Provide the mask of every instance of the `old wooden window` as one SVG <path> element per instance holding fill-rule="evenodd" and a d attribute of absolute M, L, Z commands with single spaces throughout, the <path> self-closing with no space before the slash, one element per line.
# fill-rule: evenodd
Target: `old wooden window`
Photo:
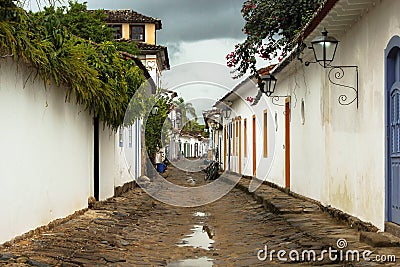
<path fill-rule="evenodd" d="M 113 24 L 109 26 L 113 29 L 113 33 L 114 39 L 121 39 L 122 37 L 122 25 L 120 24 Z"/>
<path fill-rule="evenodd" d="M 132 40 L 139 41 L 145 41 L 145 26 L 143 25 L 131 25 L 130 29 L 131 29 L 130 35 L 130 39 Z"/>

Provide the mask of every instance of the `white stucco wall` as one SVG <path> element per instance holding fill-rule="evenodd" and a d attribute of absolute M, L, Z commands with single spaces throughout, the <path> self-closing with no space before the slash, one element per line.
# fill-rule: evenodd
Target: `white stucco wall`
<path fill-rule="evenodd" d="M 324 73 L 321 67 L 315 64 L 306 67 L 296 62 L 293 63 L 276 76 L 279 81 L 277 85 L 275 94 L 282 95 L 291 95 L 290 106 L 290 170 L 291 174 L 290 185 L 291 190 L 298 193 L 318 200 L 321 198 L 322 184 L 323 179 L 319 178 L 325 176 L 325 168 L 326 162 L 332 159 L 326 158 L 325 147 L 325 137 L 326 139 L 325 125 L 328 119 L 326 100 L 329 94 L 324 94 L 324 90 L 321 83 L 325 83 Z M 285 115 L 283 110 L 280 111 L 276 110 L 278 119 L 281 123 L 277 133 L 280 137 L 277 145 L 276 156 L 279 160 L 281 172 L 277 172 L 282 178 L 280 185 L 284 186 L 285 168 Z M 302 118 L 301 109 L 302 102 L 304 102 L 304 119 Z M 275 161 L 274 165 L 279 162 Z"/>
<path fill-rule="evenodd" d="M 82 108 L 72 103 L 65 103 L 65 90 L 50 84 L 45 90 L 43 81 L 38 77 L 34 82 L 30 77 L 27 69 L 22 63 L 18 66 L 10 59 L 0 61 L 0 120 L 2 127 L 0 134 L 0 200 L 2 204 L 0 208 L 1 217 L 0 222 L 0 243 L 4 242 L 39 226 L 44 225 L 57 218 L 64 217 L 80 209 L 87 207 L 87 200 L 93 191 L 93 126 L 92 117 L 85 112 Z"/>
<path fill-rule="evenodd" d="M 100 124 L 99 141 L 99 146 L 100 168 L 99 173 L 100 177 L 99 186 L 99 196 L 100 200 L 104 200 L 113 196 L 114 196 L 114 186 L 116 174 L 115 171 L 115 140 L 119 137 L 116 133 L 108 128 L 104 128 Z"/>
<path fill-rule="evenodd" d="M 120 145 L 119 135 L 120 127 L 115 136 L 114 148 L 114 167 L 115 165 L 114 174 L 115 179 L 114 182 L 115 186 L 121 186 L 138 178 L 141 174 L 141 152 L 140 133 L 141 121 L 137 120 L 132 126 L 124 127 L 123 133 L 123 137 L 122 148 Z M 130 131 L 132 131 L 132 136 L 130 141 Z"/>
<path fill-rule="evenodd" d="M 238 90 L 229 97 L 232 102 L 231 108 L 232 110 L 231 117 L 224 120 L 224 125 L 228 132 L 228 123 L 232 122 L 232 119 L 240 116 L 241 120 L 241 125 L 240 129 L 241 135 L 241 174 L 251 176 L 253 176 L 253 130 L 252 119 L 254 114 L 256 118 L 256 179 L 264 180 L 271 176 L 270 180 L 278 184 L 284 182 L 281 169 L 281 165 L 279 157 L 282 155 L 274 153 L 278 149 L 283 148 L 275 145 L 281 141 L 282 136 L 278 133 L 283 130 L 279 125 L 284 122 L 278 121 L 278 125 L 277 129 L 274 117 L 275 108 L 266 102 L 262 97 L 257 105 L 252 106 L 250 102 L 246 100 L 249 97 L 255 97 L 258 92 L 257 85 L 249 80 L 242 84 Z M 268 130 L 268 154 L 266 158 L 263 154 L 264 134 L 263 123 L 264 110 L 267 110 L 268 118 L 267 128 Z M 230 157 L 230 170 L 239 173 L 239 151 Z M 247 153 L 245 153 L 244 139 L 245 135 L 244 120 L 247 119 Z M 228 171 L 228 156 L 222 158 L 226 168 Z M 226 152 L 228 153 L 229 140 L 227 138 L 226 143 Z M 278 108 L 279 113 L 283 111 Z M 233 153 L 233 146 L 231 150 Z"/>
<path fill-rule="evenodd" d="M 202 143 L 197 139 L 199 138 L 187 135 L 182 135 L 178 138 L 181 142 L 181 151 L 185 152 L 185 144 L 187 144 L 189 148 L 189 144 L 190 146 L 190 153 L 189 155 L 189 150 L 187 150 L 187 153 L 189 157 L 198 157 L 202 149 Z M 195 144 L 198 144 L 198 153 L 196 156 L 195 153 Z"/>
<path fill-rule="evenodd" d="M 384 226 L 385 194 L 385 121 L 384 50 L 393 35 L 400 35 L 400 20 L 398 14 L 400 7 L 400 1 L 384 0 L 371 9 L 343 34 L 335 37 L 340 41 L 334 65 L 359 65 L 359 109 L 355 103 L 345 107 L 338 103 L 339 94 L 346 93 L 351 97 L 351 90 L 330 84 L 327 77 L 328 71 L 315 64 L 306 67 L 298 61 L 294 61 L 275 77 L 278 77 L 277 92 L 292 91 L 291 142 L 291 191 L 313 198 L 374 224 L 382 230 Z M 355 74 L 351 69 L 345 71 L 345 78 L 340 81 L 346 84 L 355 84 Z M 301 115 L 301 99 L 305 102 L 305 120 L 303 125 Z M 293 101 L 294 96 L 298 102 Z"/>

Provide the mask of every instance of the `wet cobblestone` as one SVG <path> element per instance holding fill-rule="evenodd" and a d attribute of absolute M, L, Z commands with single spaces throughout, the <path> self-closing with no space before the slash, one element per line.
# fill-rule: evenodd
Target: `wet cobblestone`
<path fill-rule="evenodd" d="M 259 261 L 256 254 L 267 245 L 269 249 L 290 251 L 294 249 L 300 251 L 306 249 L 313 249 L 319 252 L 331 246 L 335 247 L 337 239 L 342 238 L 347 240 L 349 249 L 372 250 L 375 254 L 400 255 L 399 247 L 383 248 L 373 248 L 359 241 L 359 232 L 334 220 L 320 210 L 315 204 L 293 199 L 283 193 L 264 185 L 257 191 L 260 195 L 255 197 L 240 190 L 246 188 L 248 181 L 242 180 L 239 189 L 235 188 L 227 195 L 215 202 L 201 207 L 185 208 L 166 205 L 151 198 L 141 188 L 137 187 L 119 197 L 114 198 L 102 203 L 96 203 L 93 208 L 78 216 L 49 230 L 4 246 L 0 249 L 0 266 L 131 266 L 274 266 L 287 263 L 278 260 L 276 253 L 271 260 Z M 188 173 L 169 167 L 164 177 L 173 183 L 189 186 L 186 181 L 189 175 L 196 183 L 195 187 L 204 184 L 204 173 Z M 193 246 L 179 246 L 193 231 L 194 226 L 203 226 L 203 230 L 213 241 L 207 249 Z M 326 258 L 322 261 L 312 263 L 314 265 L 345 266 L 373 266 L 379 264 L 374 262 L 333 262 Z M 259 196 L 272 197 L 281 204 L 278 208 L 269 210 L 267 202 Z M 310 265 L 311 263 L 290 262 L 291 266 Z"/>

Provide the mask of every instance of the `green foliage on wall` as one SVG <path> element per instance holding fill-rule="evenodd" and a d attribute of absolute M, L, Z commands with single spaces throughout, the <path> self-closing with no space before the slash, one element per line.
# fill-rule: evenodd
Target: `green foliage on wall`
<path fill-rule="evenodd" d="M 52 7 L 44 9 L 52 9 L 52 10 L 60 20 L 61 25 L 67 27 L 72 34 L 97 43 L 113 40 L 113 29 L 109 27 L 105 24 L 106 14 L 101 10 L 97 10 L 87 11 L 87 7 L 86 3 L 80 3 L 73 1 L 69 1 L 69 7 L 59 7 L 54 11 Z"/>
<path fill-rule="evenodd" d="M 167 119 L 168 115 L 173 107 L 173 100 L 168 96 L 162 96 L 157 100 L 156 104 L 158 107 L 158 112 L 156 115 L 150 114 L 147 119 L 145 127 L 145 143 L 148 155 L 149 155 L 150 159 L 154 162 L 155 153 L 162 147 L 163 147 L 162 140 L 168 140 L 167 136 L 169 135 L 172 128 L 171 122 Z"/>
<path fill-rule="evenodd" d="M 243 32 L 247 35 L 245 41 L 235 46 L 235 50 L 226 56 L 228 66 L 234 68 L 238 77 L 243 76 L 249 69 L 252 74 L 258 75 L 256 66 L 257 56 L 268 61 L 278 58 L 280 60 L 286 56 L 287 52 L 293 49 L 296 44 L 291 42 L 298 33 L 307 23 L 311 18 L 314 13 L 325 0 L 246 0 L 242 7 L 242 14 L 245 21 Z"/>
<path fill-rule="evenodd" d="M 46 8 L 41 12 L 34 14 L 28 13 L 16 5 L 16 1 L 8 0 L 0 0 L 1 4 L 0 11 L 0 56 L 12 55 L 15 60 L 22 61 L 33 67 L 34 76 L 39 75 L 46 84 L 53 82 L 60 86 L 66 86 L 66 101 L 73 101 L 84 106 L 92 115 L 96 116 L 111 128 L 115 129 L 123 123 L 124 115 L 130 100 L 145 80 L 142 72 L 139 67 L 135 65 L 134 61 L 123 59 L 115 44 L 112 40 L 112 32 L 100 21 L 101 17 L 98 12 L 82 12 L 86 5 L 70 3 L 72 12 L 63 7 L 56 9 L 52 7 Z M 142 94 L 142 99 L 136 99 L 137 102 L 148 102 L 148 96 Z M 73 12 L 86 13 L 74 18 Z M 95 40 L 101 42 L 97 45 L 93 43 Z M 91 21 L 97 22 L 88 27 Z M 139 112 L 134 116 L 141 117 Z M 80 32 L 76 29 L 86 29 Z"/>

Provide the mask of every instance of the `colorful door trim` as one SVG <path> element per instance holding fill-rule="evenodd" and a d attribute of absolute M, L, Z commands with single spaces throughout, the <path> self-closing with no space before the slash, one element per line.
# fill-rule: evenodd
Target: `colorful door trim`
<path fill-rule="evenodd" d="M 290 111 L 291 113 L 290 106 L 290 97 L 287 97 L 285 101 L 285 187 L 289 189 L 290 189 Z"/>

